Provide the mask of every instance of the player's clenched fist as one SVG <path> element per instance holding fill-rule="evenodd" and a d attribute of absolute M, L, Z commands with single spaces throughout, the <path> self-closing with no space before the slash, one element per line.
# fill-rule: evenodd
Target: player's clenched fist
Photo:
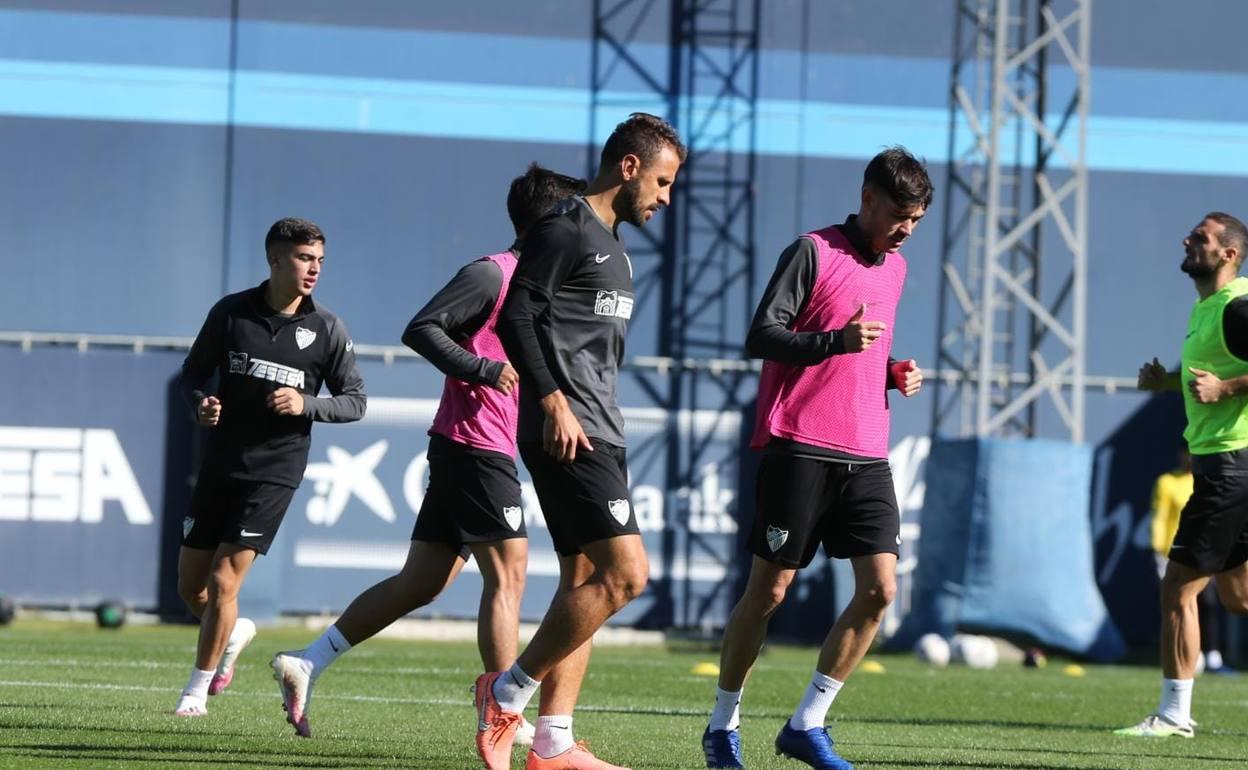
<path fill-rule="evenodd" d="M 266 399 L 266 406 L 279 415 L 299 415 L 303 413 L 304 402 L 302 394 L 293 388 L 283 387 L 269 394 Z"/>
<path fill-rule="evenodd" d="M 518 374 L 509 362 L 503 362 L 503 366 L 498 378 L 492 387 L 505 394 L 510 394 L 518 383 Z"/>
<path fill-rule="evenodd" d="M 1203 404 L 1215 403 L 1224 398 L 1228 393 L 1225 382 L 1210 372 L 1192 367 L 1188 368 L 1193 377 L 1188 386 L 1196 401 Z"/>
<path fill-rule="evenodd" d="M 1142 390 L 1160 390 L 1164 388 L 1166 382 L 1167 372 L 1165 368 L 1156 357 L 1152 361 L 1146 363 L 1139 368 L 1137 387 Z"/>
<path fill-rule="evenodd" d="M 923 380 L 923 373 L 914 359 L 893 362 L 890 368 L 890 372 L 895 386 L 905 397 L 910 397 L 918 393 L 921 388 Z"/>
<path fill-rule="evenodd" d="M 870 348 L 872 344 L 882 336 L 887 325 L 879 321 L 863 321 L 867 306 L 864 302 L 850 319 L 846 326 L 842 328 L 841 332 L 844 343 L 845 351 L 849 353 L 861 352 Z"/>
<path fill-rule="evenodd" d="M 205 396 L 200 402 L 197 414 L 199 425 L 208 427 L 217 425 L 219 421 L 222 408 L 220 400 L 214 396 Z"/>

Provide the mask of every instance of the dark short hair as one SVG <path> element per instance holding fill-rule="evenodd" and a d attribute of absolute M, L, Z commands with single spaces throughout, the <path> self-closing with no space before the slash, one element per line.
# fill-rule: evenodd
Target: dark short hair
<path fill-rule="evenodd" d="M 1215 211 L 1206 214 L 1204 218 L 1221 224 L 1225 229 L 1219 237 L 1219 241 L 1222 245 L 1236 248 L 1240 264 L 1244 261 L 1248 247 L 1248 229 L 1242 221 L 1227 213 Z"/>
<path fill-rule="evenodd" d="M 652 114 L 637 112 L 631 114 L 626 120 L 618 124 L 604 145 L 601 154 L 601 167 L 617 165 L 626 155 L 632 154 L 639 158 L 643 166 L 653 161 L 665 146 L 673 148 L 682 164 L 687 158 L 687 150 L 681 141 L 678 133 L 668 122 Z"/>
<path fill-rule="evenodd" d="M 897 205 L 906 207 L 919 206 L 926 209 L 933 199 L 933 187 L 924 163 L 900 145 L 883 150 L 870 161 L 864 172 L 863 187 L 871 187 L 883 193 Z"/>
<path fill-rule="evenodd" d="M 515 178 L 511 183 L 507 198 L 508 214 L 517 235 L 524 233 L 557 203 L 562 200 L 583 193 L 587 185 L 584 180 L 552 171 L 534 162 L 529 165 L 524 174 Z"/>
<path fill-rule="evenodd" d="M 274 246 L 279 245 L 291 246 L 296 245 L 308 245 L 318 242 L 324 243 L 326 239 L 321 229 L 315 224 L 305 219 L 289 217 L 278 220 L 271 226 L 265 238 L 264 244 L 266 253 L 270 252 Z"/>

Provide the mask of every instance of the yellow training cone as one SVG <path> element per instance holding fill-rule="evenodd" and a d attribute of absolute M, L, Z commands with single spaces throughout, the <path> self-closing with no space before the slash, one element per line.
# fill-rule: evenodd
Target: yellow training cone
<path fill-rule="evenodd" d="M 865 660 L 860 664 L 859 668 L 862 672 L 880 674 L 885 673 L 885 667 L 880 662 L 873 660 Z"/>
<path fill-rule="evenodd" d="M 697 676 L 704 676 L 711 677 L 718 676 L 720 672 L 719 666 L 711 662 L 700 662 L 694 666 L 691 673 Z"/>
<path fill-rule="evenodd" d="M 1063 668 L 1063 672 L 1065 675 L 1073 677 L 1082 677 L 1086 675 L 1085 669 L 1081 666 L 1077 664 L 1069 664 Z"/>

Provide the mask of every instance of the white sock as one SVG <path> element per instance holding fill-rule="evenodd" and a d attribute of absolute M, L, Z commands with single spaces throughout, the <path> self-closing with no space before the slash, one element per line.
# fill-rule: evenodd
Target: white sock
<path fill-rule="evenodd" d="M 340 656 L 352 647 L 335 625 L 331 625 L 321 636 L 305 649 L 301 656 L 312 663 L 312 676 L 317 676 Z"/>
<path fill-rule="evenodd" d="M 201 670 L 193 667 L 188 683 L 182 694 L 194 697 L 205 701 L 210 683 L 216 672 L 215 670 Z"/>
<path fill-rule="evenodd" d="M 545 759 L 549 759 L 575 747 L 572 731 L 573 716 L 569 715 L 538 716 L 535 736 L 532 750 Z"/>
<path fill-rule="evenodd" d="M 842 682 L 816 671 L 789 723 L 793 730 L 803 731 L 824 726 L 827 713 L 843 684 Z"/>
<path fill-rule="evenodd" d="M 1183 726 L 1191 722 L 1191 701 L 1194 680 L 1190 679 L 1183 680 L 1163 678 L 1160 705 L 1157 713 L 1171 724 Z"/>
<path fill-rule="evenodd" d="M 742 691 L 728 691 L 717 687 L 715 705 L 710 718 L 708 727 L 709 731 L 737 730 L 740 722 L 739 716 Z"/>
<path fill-rule="evenodd" d="M 238 617 L 229 637 L 217 669 L 218 673 L 222 673 L 233 667 L 241 651 L 240 645 L 246 640 L 254 636 L 256 629 L 254 622 L 246 618 Z"/>
<path fill-rule="evenodd" d="M 523 711 L 540 687 L 540 683 L 527 675 L 516 662 L 511 668 L 496 679 L 493 686 L 494 696 L 503 710 L 519 713 Z"/>
<path fill-rule="evenodd" d="M 238 643 L 243 639 L 255 632 L 256 628 L 254 622 L 247 618 L 243 617 L 238 617 L 227 641 L 227 646 Z"/>
<path fill-rule="evenodd" d="M 1222 668 L 1224 664 L 1222 656 L 1219 650 L 1211 650 L 1206 653 L 1206 670 L 1216 670 Z"/>

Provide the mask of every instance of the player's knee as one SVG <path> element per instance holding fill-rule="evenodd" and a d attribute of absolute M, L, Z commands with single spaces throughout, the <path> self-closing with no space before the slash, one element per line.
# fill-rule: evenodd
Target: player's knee
<path fill-rule="evenodd" d="M 497 565 L 495 569 L 482 571 L 483 582 L 486 590 L 499 593 L 512 598 L 523 594 L 526 578 L 526 565 L 522 563 L 517 564 L 510 563 Z"/>
<path fill-rule="evenodd" d="M 891 580 L 879 580 L 868 585 L 859 594 L 860 601 L 867 610 L 877 615 L 882 615 L 893 602 L 896 594 L 896 582 Z"/>
<path fill-rule="evenodd" d="M 1160 586 L 1160 598 L 1163 611 L 1176 611 L 1181 609 L 1185 603 L 1185 591 L 1186 581 L 1180 578 L 1174 570 L 1168 570 L 1162 578 Z"/>
<path fill-rule="evenodd" d="M 188 580 L 179 580 L 177 588 L 180 597 L 193 613 L 198 613 L 208 598 L 206 586 L 197 582 Z"/>
<path fill-rule="evenodd" d="M 526 583 L 526 570 L 524 564 L 511 564 L 498 572 L 498 591 L 513 601 L 518 603 L 523 594 Z"/>
<path fill-rule="evenodd" d="M 796 572 L 795 570 L 782 570 L 764 573 L 755 568 L 752 573 L 742 600 L 743 610 L 758 618 L 768 617 L 783 603 Z"/>
<path fill-rule="evenodd" d="M 644 590 L 648 581 L 648 575 L 644 563 L 640 565 L 630 565 L 626 567 L 617 567 L 608 572 L 603 581 L 607 591 L 608 599 L 614 610 L 620 609 L 639 596 Z"/>
<path fill-rule="evenodd" d="M 1237 587 L 1225 590 L 1219 585 L 1219 599 L 1222 605 L 1228 612 L 1239 615 L 1244 615 L 1248 614 L 1248 588 Z"/>
<path fill-rule="evenodd" d="M 207 595 L 218 603 L 235 599 L 240 591 L 240 581 L 233 571 L 216 570 L 210 576 L 207 588 Z"/>
<path fill-rule="evenodd" d="M 764 615 L 769 615 L 777 609 L 783 602 L 787 594 L 787 590 L 789 585 L 788 581 L 773 581 L 758 588 L 754 593 L 752 605 Z"/>

